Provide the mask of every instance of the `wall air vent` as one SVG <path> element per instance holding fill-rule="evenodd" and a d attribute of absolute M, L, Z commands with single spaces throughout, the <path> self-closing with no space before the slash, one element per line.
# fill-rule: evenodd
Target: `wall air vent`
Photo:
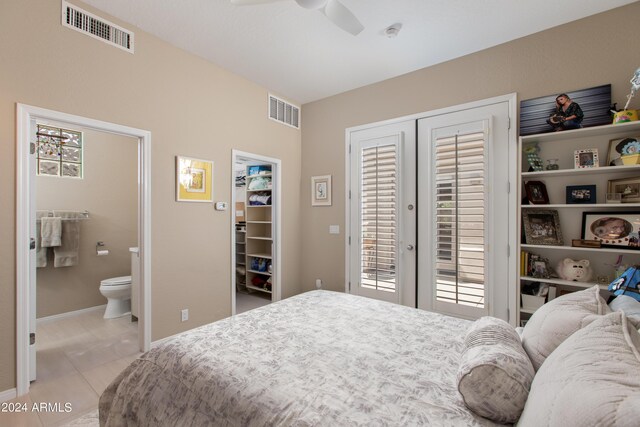
<path fill-rule="evenodd" d="M 300 108 L 270 94 L 269 97 L 269 118 L 289 126 L 299 129 L 300 127 Z"/>
<path fill-rule="evenodd" d="M 131 53 L 134 53 L 134 33 L 105 20 L 63 0 L 62 1 L 62 25 L 85 34 Z"/>

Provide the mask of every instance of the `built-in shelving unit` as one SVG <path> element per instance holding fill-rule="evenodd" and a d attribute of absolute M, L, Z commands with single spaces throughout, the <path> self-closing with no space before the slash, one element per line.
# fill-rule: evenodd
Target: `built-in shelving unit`
<path fill-rule="evenodd" d="M 247 166 L 246 213 L 246 271 L 247 275 L 246 286 L 249 290 L 271 294 L 274 274 L 272 262 L 273 258 L 273 227 L 272 192 L 273 188 L 271 166 Z"/>
<path fill-rule="evenodd" d="M 588 259 L 594 271 L 593 278 L 588 282 L 575 282 L 552 277 L 548 278 L 539 278 L 520 275 L 514 287 L 518 302 L 517 322 L 526 321 L 535 310 L 522 308 L 520 304 L 521 285 L 535 282 L 545 283 L 556 288 L 557 296 L 567 291 L 578 290 L 598 285 L 605 292 L 608 282 L 614 279 L 614 266 L 619 256 L 623 256 L 622 264 L 640 264 L 640 250 L 622 246 L 597 248 L 583 247 L 571 247 L 572 239 L 582 239 L 583 219 L 583 212 L 600 212 L 606 215 L 609 212 L 640 213 L 640 203 L 607 204 L 608 180 L 640 177 L 640 165 L 607 166 L 610 141 L 628 137 L 640 137 L 640 122 L 630 122 L 625 124 L 602 126 L 590 128 L 525 136 L 520 138 L 518 150 L 520 154 L 518 178 L 518 200 L 522 202 L 526 195 L 524 184 L 529 181 L 540 181 L 544 183 L 549 197 L 549 205 L 518 204 L 517 214 L 518 225 L 522 226 L 522 213 L 531 213 L 533 209 L 554 210 L 558 212 L 561 232 L 564 240 L 563 245 L 526 244 L 523 240 L 518 246 L 518 255 L 522 251 L 541 256 L 549 260 L 550 266 L 553 270 L 562 259 L 569 258 L 576 260 Z M 566 204 L 566 187 L 577 185 L 596 185 L 596 203 L 586 204 Z M 539 155 L 543 161 L 556 158 L 559 170 L 528 171 L 529 167 L 524 148 L 537 143 L 540 150 Z M 574 150 L 598 149 L 599 167 L 579 169 L 574 168 Z M 521 268 L 522 257 L 518 256 L 518 272 Z"/>

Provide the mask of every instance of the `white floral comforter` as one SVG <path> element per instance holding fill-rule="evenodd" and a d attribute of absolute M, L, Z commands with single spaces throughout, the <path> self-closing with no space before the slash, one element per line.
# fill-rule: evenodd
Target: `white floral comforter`
<path fill-rule="evenodd" d="M 142 355 L 117 377 L 100 398 L 100 424 L 108 426 L 138 425 L 143 426 L 335 426 L 494 425 L 489 421 L 476 416 L 465 408 L 455 383 L 464 334 L 472 322 L 401 306 L 336 292 L 313 291 L 183 333 Z"/>

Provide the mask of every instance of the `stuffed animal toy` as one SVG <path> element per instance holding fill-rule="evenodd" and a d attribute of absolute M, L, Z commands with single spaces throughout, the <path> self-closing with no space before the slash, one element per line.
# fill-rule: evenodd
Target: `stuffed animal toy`
<path fill-rule="evenodd" d="M 593 271 L 590 265 L 590 260 L 582 260 L 576 261 L 569 258 L 566 258 L 560 261 L 557 267 L 557 272 L 560 277 L 565 280 L 582 282 L 586 282 L 590 281 L 593 275 Z"/>

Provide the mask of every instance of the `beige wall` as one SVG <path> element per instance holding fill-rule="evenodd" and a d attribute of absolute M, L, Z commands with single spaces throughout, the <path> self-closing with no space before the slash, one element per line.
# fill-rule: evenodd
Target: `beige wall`
<path fill-rule="evenodd" d="M 38 210 L 64 210 L 89 211 L 91 219 L 81 221 L 79 265 L 54 269 L 51 249 L 47 266 L 37 269 L 37 318 L 44 317 L 104 304 L 106 300 L 99 291 L 100 280 L 131 274 L 131 260 L 129 248 L 137 245 L 137 169 L 138 143 L 137 139 L 75 127 L 73 129 L 83 132 L 83 154 L 84 174 L 83 179 L 62 178 L 38 176 L 36 180 L 36 205 Z M 97 241 L 103 241 L 110 252 L 108 256 L 96 256 L 96 245 Z"/>
<path fill-rule="evenodd" d="M 179 154 L 214 161 L 214 200 L 230 202 L 232 187 L 231 149 L 236 149 L 281 159 L 283 175 L 283 230 L 282 253 L 284 261 L 282 274 L 283 298 L 300 292 L 300 132 L 267 119 L 267 98 L 268 90 L 136 29 L 136 51 L 133 55 L 61 26 L 59 1 L 49 0 L 3 1 L 0 16 L 0 142 L 3 154 L 0 158 L 0 237 L 0 340 L 5 343 L 0 352 L 0 391 L 15 387 L 15 135 L 15 106 L 18 102 L 148 130 L 152 132 L 151 169 L 152 225 L 152 339 L 156 340 L 230 315 L 230 246 L 232 210 L 216 212 L 211 204 L 175 202 L 175 156 Z M 181 308 L 190 308 L 190 321 L 180 323 Z M 85 9 L 108 18 L 105 14 L 82 4 Z M 130 29 L 131 25 L 112 19 L 118 24 Z"/>
<path fill-rule="evenodd" d="M 613 87 L 613 99 L 621 107 L 630 88 L 629 80 L 640 63 L 640 44 L 635 34 L 623 41 L 619 37 L 628 29 L 637 27 L 640 16 L 640 2 L 555 28 L 448 62 L 312 103 L 303 105 L 302 195 L 302 225 L 305 235 L 302 245 L 303 260 L 302 285 L 305 290 L 313 289 L 315 278 L 322 278 L 327 289 L 344 290 L 345 246 L 344 232 L 345 220 L 345 128 L 436 109 L 515 92 L 521 100 L 610 83 Z M 333 175 L 333 206 L 327 207 L 310 207 L 310 176 L 325 174 Z M 338 236 L 328 234 L 329 224 L 340 224 L 342 233 Z M 640 98 L 636 98 L 631 105 L 640 108 Z"/>

